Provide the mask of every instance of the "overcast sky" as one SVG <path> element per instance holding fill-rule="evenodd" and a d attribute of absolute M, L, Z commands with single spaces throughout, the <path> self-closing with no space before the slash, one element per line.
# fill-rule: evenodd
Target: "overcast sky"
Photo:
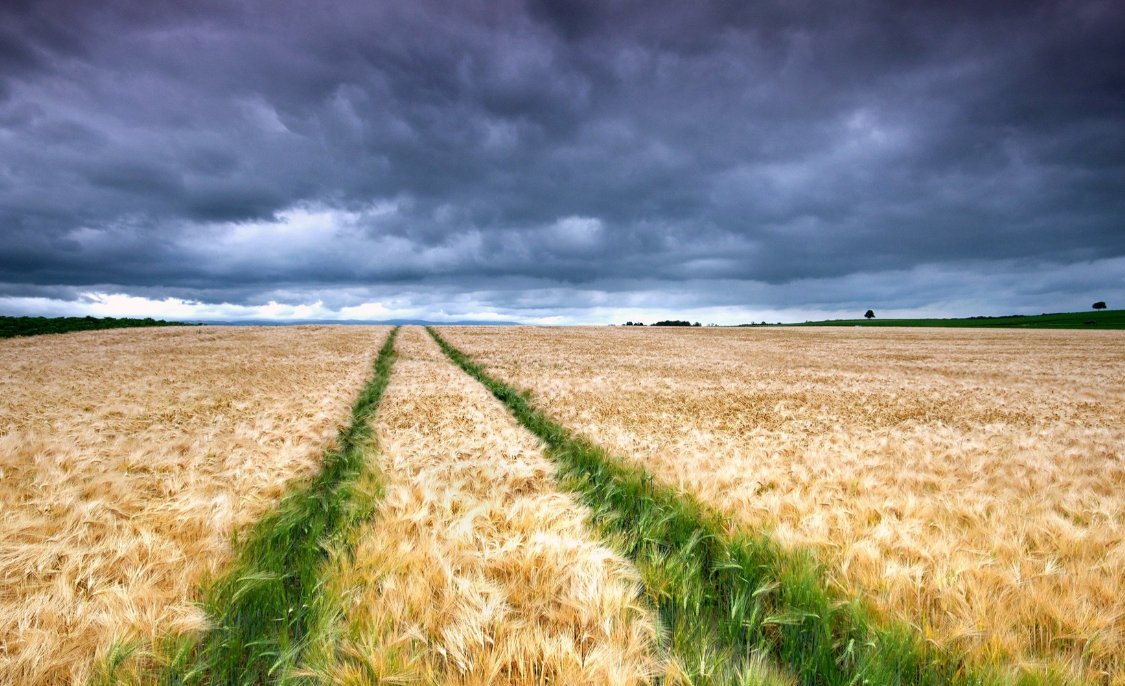
<path fill-rule="evenodd" d="M 1087 309 L 1095 299 L 1125 308 L 1125 10 L 1119 2 L 826 2 L 819 0 L 649 2 L 373 1 L 105 1 L 3 0 L 0 17 L 0 313 L 126 315 L 184 318 L 489 319 L 544 323 L 597 323 L 670 317 L 722 323 L 855 316 L 872 307 L 881 315 L 974 315 Z"/>

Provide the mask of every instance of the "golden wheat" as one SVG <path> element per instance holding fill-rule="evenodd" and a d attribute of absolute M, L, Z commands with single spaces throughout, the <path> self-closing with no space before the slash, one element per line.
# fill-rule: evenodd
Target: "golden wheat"
<path fill-rule="evenodd" d="M 404 329 L 397 342 L 398 358 L 378 415 L 379 461 L 387 491 L 377 517 L 359 539 L 353 556 L 336 557 L 325 591 L 342 599 L 346 623 L 333 660 L 317 669 L 333 684 L 372 684 L 415 680 L 449 684 L 643 684 L 668 667 L 660 660 L 658 625 L 639 599 L 640 583 L 636 570 L 590 535 L 586 509 L 558 490 L 553 469 L 536 442 L 486 390 L 453 366 L 420 328 Z"/>
<path fill-rule="evenodd" d="M 917 625 L 926 637 L 985 662 L 1040 668 L 1048 664 L 1114 684 L 1125 683 L 1125 335 L 1115 332 L 901 329 L 737 330 L 457 328 L 447 332 L 450 341 L 500 376 L 535 393 L 535 402 L 559 420 L 752 527 L 766 527 L 783 545 L 813 547 L 830 565 L 832 581 L 848 593 L 860 593 L 882 612 Z"/>
<path fill-rule="evenodd" d="M 250 524 L 283 493 L 288 481 L 313 472 L 367 375 L 386 328 L 362 327 L 195 328 L 115 330 L 0 341 L 0 685 L 85 684 L 93 664 L 117 641 L 142 641 L 201 628 L 206 622 L 195 601 L 202 577 L 217 572 L 228 557 L 232 533 Z"/>

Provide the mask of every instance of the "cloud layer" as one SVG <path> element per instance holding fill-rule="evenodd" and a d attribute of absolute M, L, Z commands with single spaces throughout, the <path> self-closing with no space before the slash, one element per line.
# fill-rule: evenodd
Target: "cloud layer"
<path fill-rule="evenodd" d="M 1040 3 L 809 3 L 473 2 L 44 2 L 5 3 L 0 22 L 0 310 L 213 317 L 346 318 L 358 313 L 570 323 L 682 314 L 725 322 L 803 318 L 874 308 L 904 313 L 969 314 L 1078 309 L 1096 300 L 1125 301 L 1125 44 L 1125 14 L 1111 1 Z"/>

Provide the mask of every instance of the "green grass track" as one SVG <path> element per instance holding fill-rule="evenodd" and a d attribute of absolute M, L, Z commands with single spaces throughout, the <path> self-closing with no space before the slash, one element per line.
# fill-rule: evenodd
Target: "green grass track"
<path fill-rule="evenodd" d="M 241 544 L 235 543 L 239 554 L 230 571 L 206 588 L 204 604 L 214 628 L 196 643 L 181 645 L 158 681 L 167 684 L 223 684 L 240 685 L 278 683 L 299 663 L 312 625 L 316 623 L 314 598 L 328 547 L 341 544 L 356 526 L 374 514 L 379 491 L 356 486 L 376 469 L 371 462 L 376 440 L 370 424 L 390 378 L 397 327 L 388 334 L 375 362 L 373 374 L 353 406 L 350 424 L 339 433 L 335 448 L 325 456 L 323 469 L 309 484 L 285 496 L 274 511 L 257 523 Z"/>
<path fill-rule="evenodd" d="M 445 353 L 461 368 L 488 388 L 524 426 L 545 442 L 547 453 L 557 464 L 562 482 L 575 491 L 593 511 L 595 524 L 640 570 L 648 594 L 670 632 L 671 647 L 695 684 L 767 683 L 772 680 L 755 676 L 754 665 L 766 660 L 805 685 L 877 684 L 939 684 L 1048 683 L 1056 680 L 1036 674 L 988 673 L 967 667 L 959 656 L 922 641 L 911 627 L 878 624 L 861 601 L 837 597 L 828 587 L 822 566 L 809 554 L 784 550 L 765 535 L 734 531 L 734 526 L 689 496 L 657 482 L 641 467 L 628 464 L 569 431 L 534 408 L 526 395 L 492 377 L 433 330 L 428 329 Z"/>

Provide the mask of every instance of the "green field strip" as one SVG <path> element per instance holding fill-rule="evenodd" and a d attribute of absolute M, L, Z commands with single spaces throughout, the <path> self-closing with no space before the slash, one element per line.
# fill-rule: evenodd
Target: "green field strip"
<path fill-rule="evenodd" d="M 869 319 L 810 321 L 785 326 L 827 326 L 844 327 L 851 326 L 874 327 L 940 327 L 963 328 L 992 328 L 1118 330 L 1125 329 L 1125 310 L 1102 310 L 1096 311 L 1027 315 L 933 319 Z"/>
<path fill-rule="evenodd" d="M 824 569 L 809 552 L 785 550 L 765 535 L 735 530 L 731 523 L 690 496 L 658 482 L 642 468 L 618 458 L 554 422 L 532 406 L 527 395 L 494 378 L 429 328 L 442 350 L 467 373 L 488 388 L 521 423 L 545 442 L 547 454 L 557 463 L 562 482 L 577 492 L 594 513 L 594 522 L 640 570 L 648 592 L 671 635 L 671 647 L 696 684 L 763 683 L 747 677 L 743 666 L 767 658 L 793 675 L 798 683 L 813 685 L 874 684 L 941 684 L 1062 683 L 1063 678 L 1029 673 L 1004 675 L 967 666 L 961 656 L 922 640 L 911 626 L 877 622 L 861 600 L 841 597 L 829 590 Z"/>
<path fill-rule="evenodd" d="M 198 640 L 172 639 L 162 652 L 167 665 L 156 680 L 164 684 L 263 684 L 290 681 L 288 676 L 301 661 L 303 650 L 327 624 L 317 597 L 329 548 L 347 547 L 353 530 L 373 516 L 381 490 L 372 456 L 378 446 L 370 424 L 388 383 L 393 362 L 397 328 L 388 333 L 374 364 L 374 372 L 353 406 L 349 425 L 340 431 L 334 448 L 325 455 L 322 470 L 307 484 L 287 494 L 270 514 L 261 519 L 243 540 L 234 542 L 238 554 L 229 571 L 205 587 L 204 606 L 213 628 Z"/>

